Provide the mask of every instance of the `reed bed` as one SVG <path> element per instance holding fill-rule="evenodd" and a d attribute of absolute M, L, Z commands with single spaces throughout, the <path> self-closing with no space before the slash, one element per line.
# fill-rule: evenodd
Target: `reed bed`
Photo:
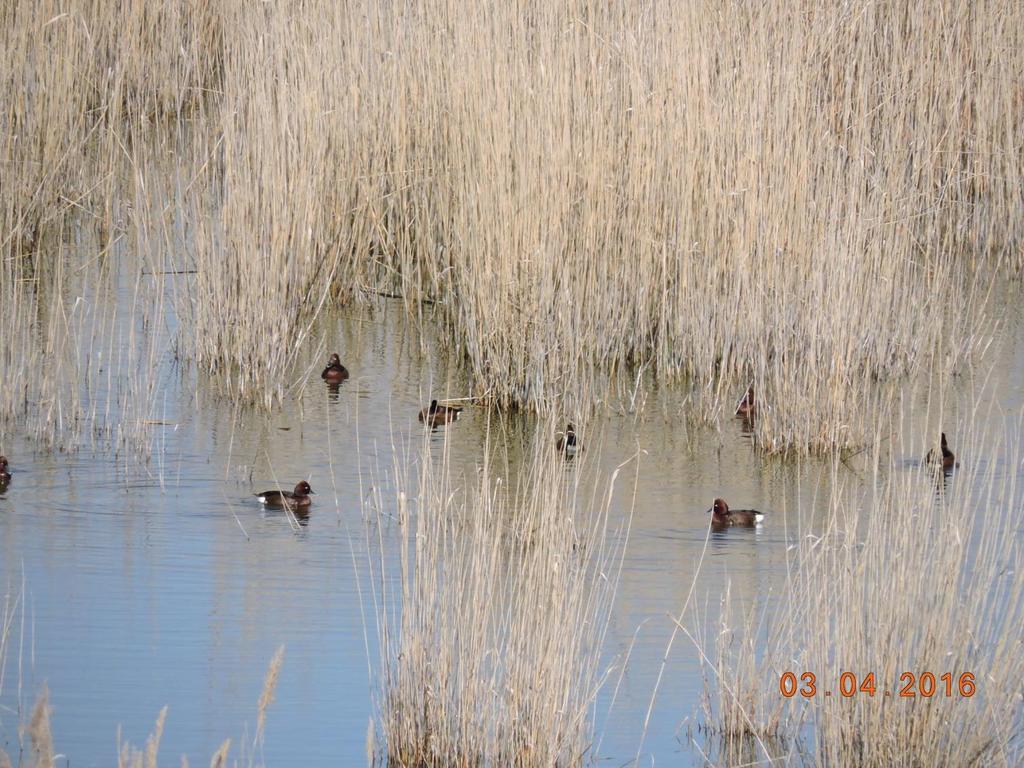
<path fill-rule="evenodd" d="M 697 631 L 693 632 L 679 624 L 699 648 L 704 672 L 704 695 L 701 705 L 702 722 L 701 729 L 705 736 L 705 743 L 719 759 L 709 761 L 716 765 L 734 765 L 758 762 L 767 755 L 776 758 L 788 751 L 785 738 L 789 730 L 784 719 L 785 700 L 761 695 L 760 686 L 764 675 L 759 663 L 761 655 L 759 646 L 765 632 L 767 606 L 751 607 L 737 619 L 731 597 L 731 585 L 727 581 L 720 603 L 720 620 L 717 625 L 703 616 L 695 624 Z M 718 631 L 711 641 L 701 627 Z"/>
<path fill-rule="evenodd" d="M 427 297 L 471 370 L 480 395 L 500 404 L 578 409 L 592 406 L 608 393 L 589 384 L 634 365 L 649 365 L 666 378 L 688 377 L 702 396 L 693 402 L 707 420 L 729 412 L 750 381 L 771 408 L 755 427 L 765 450 L 812 450 L 866 445 L 892 394 L 876 384 L 916 373 L 936 357 L 955 370 L 985 341 L 981 310 L 998 267 L 1019 269 L 1021 184 L 1020 9 L 1011 3 L 939 3 L 897 8 L 863 3 L 778 3 L 689 4 L 652 15 L 642 7 L 583 2 L 560 8 L 531 2 L 462 8 L 441 1 L 407 6 L 277 8 L 238 22 L 266 48 L 266 70 L 238 82 L 248 89 L 227 112 L 224 177 L 233 188 L 221 217 L 229 243 L 263 227 L 278 228 L 230 259 L 277 283 L 270 298 L 261 282 L 226 282 L 203 325 L 203 355 L 280 380 L 288 362 L 276 362 L 304 332 L 296 302 L 315 309 L 323 293 L 308 286 L 348 271 L 335 290 L 392 290 L 412 302 Z M 263 344 L 250 344 L 244 364 L 234 329 L 239 308 L 251 301 L 282 308 Z M 215 271 L 224 250 L 213 237 L 195 253 L 199 276 Z M 230 40 L 225 45 L 225 71 L 247 59 Z M 252 120 L 242 153 L 235 137 L 237 119 Z M 329 194 L 310 209 L 310 186 Z M 272 130 L 260 125 L 285 105 Z M 334 250 L 324 269 L 314 256 Z"/>
<path fill-rule="evenodd" d="M 542 444 L 523 463 L 521 479 L 508 486 L 485 459 L 478 477 L 465 478 L 465 485 L 448 470 L 447 453 L 423 467 L 413 487 L 401 482 L 397 500 L 398 530 L 406 541 L 393 563 L 383 557 L 373 568 L 380 585 L 375 591 L 382 670 L 376 732 L 369 747 L 374 763 L 395 766 L 461 765 L 572 766 L 584 764 L 591 746 L 595 697 L 603 678 L 599 657 L 620 570 L 628 517 L 613 535 L 609 505 L 613 475 L 606 494 L 585 499 L 576 479 L 564 475 L 564 461 L 552 459 L 549 430 L 543 430 Z"/>
<path fill-rule="evenodd" d="M 217 36 L 209 20 L 196 18 L 198 4 L 70 2 L 8 3 L 0 10 L 0 163 L 3 169 L 0 203 L 0 428 L 21 424 L 42 447 L 70 449 L 97 445 L 149 456 L 153 425 L 161 420 L 163 403 L 155 396 L 167 338 L 152 329 L 174 322 L 162 286 L 145 277 L 160 269 L 149 261 L 166 232 L 161 226 L 168 209 L 159 187 L 146 185 L 146 170 L 160 153 L 160 137 L 151 129 L 156 115 L 179 117 L 198 97 L 218 58 L 196 51 Z"/>
<path fill-rule="evenodd" d="M 4 431 L 18 425 L 42 448 L 73 449 L 84 447 L 109 449 L 147 458 L 152 450 L 153 425 L 161 423 L 168 405 L 160 396 L 166 381 L 168 336 L 163 324 L 169 302 L 163 285 L 147 274 L 148 264 L 117 245 L 104 253 L 89 231 L 78 231 L 74 241 L 54 245 L 55 258 L 35 264 L 28 260 L 7 262 L 0 270 L 8 272 L 0 287 L 6 311 L 0 318 L 5 341 L 0 350 L 0 378 L 4 383 L 0 397 L 0 427 Z"/>
<path fill-rule="evenodd" d="M 896 6 L 859 2 L 686 3 L 653 13 L 643 4 L 513 2 L 467 8 L 442 0 L 417 4 L 219 3 L 73 0 L 5 5 L 0 43 L 5 183 L 0 193 L 5 302 L 25 258 L 55 262 L 53 236 L 85 218 L 109 230 L 125 195 L 124 160 L 137 187 L 166 199 L 158 211 L 146 208 L 143 249 L 158 249 L 163 267 L 183 274 L 173 309 L 182 324 L 177 350 L 242 400 L 269 406 L 295 381 L 297 353 L 324 306 L 383 293 L 403 297 L 410 311 L 441 322 L 443 343 L 465 359 L 479 396 L 501 406 L 580 412 L 606 402 L 616 388 L 601 385 L 644 368 L 695 387 L 691 407 L 702 421 L 728 415 L 750 382 L 766 407 L 755 428 L 763 450 L 798 452 L 867 446 L 878 423 L 892 416 L 893 383 L 938 360 L 950 371 L 970 363 L 987 341 L 989 288 L 1021 268 L 1024 45 L 1020 5 L 1009 0 L 947 1 Z"/>
<path fill-rule="evenodd" d="M 743 743 L 761 759 L 771 758 L 828 766 L 948 765 L 1019 765 L 1023 757 L 1024 658 L 1017 629 L 1024 620 L 1024 556 L 1020 536 L 1021 421 L 1010 419 L 1002 436 L 966 432 L 959 468 L 950 479 L 926 464 L 911 471 L 893 464 L 876 473 L 873 485 L 855 492 L 839 492 L 832 500 L 827 529 L 820 535 L 802 534 L 795 548 L 792 583 L 773 621 L 771 637 L 762 654 L 750 648 L 734 657 L 722 654 L 709 686 L 722 707 L 708 720 L 727 742 Z M 790 699 L 782 695 L 781 680 L 786 672 L 795 673 L 797 692 Z M 815 675 L 815 693 L 809 693 L 805 672 Z M 749 622 L 739 633 L 748 637 L 758 632 Z"/>
<path fill-rule="evenodd" d="M 5 181 L 0 190 L 0 247 L 6 259 L 36 254 L 38 259 L 54 260 L 46 239 L 52 229 L 59 233 L 69 218 L 109 219 L 117 176 L 113 160 L 134 150 L 152 152 L 158 147 L 128 145 L 150 135 L 151 118 L 158 115 L 180 116 L 212 87 L 220 58 L 218 54 L 219 19 L 196 2 L 145 3 L 139 0 L 7 2 L 0 11 L 0 155 Z"/>
<path fill-rule="evenodd" d="M 357 116 L 341 106 L 333 88 L 343 82 L 322 80 L 321 68 L 332 65 L 334 38 L 325 32 L 320 15 L 290 4 L 270 4 L 254 15 L 246 2 L 224 4 L 231 35 L 225 38 L 221 97 L 204 106 L 202 125 L 179 139 L 179 151 L 192 158 L 193 172 L 184 196 L 188 259 L 179 263 L 191 275 L 178 307 L 187 329 L 182 347 L 204 371 L 216 375 L 231 393 L 270 407 L 294 380 L 290 375 L 313 322 L 340 286 L 346 296 L 354 292 L 353 254 L 366 255 L 374 218 L 362 211 L 369 193 L 356 180 L 338 177 L 370 161 L 359 139 L 370 127 L 357 125 Z"/>

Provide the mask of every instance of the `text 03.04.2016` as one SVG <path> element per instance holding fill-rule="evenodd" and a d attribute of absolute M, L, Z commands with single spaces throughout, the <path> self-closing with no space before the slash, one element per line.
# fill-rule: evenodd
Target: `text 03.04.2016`
<path fill-rule="evenodd" d="M 976 693 L 975 675 L 970 672 L 964 672 L 957 676 L 950 672 L 943 673 L 937 676 L 931 672 L 923 672 L 918 676 L 911 672 L 900 673 L 898 685 L 892 690 L 878 690 L 875 673 L 868 673 L 860 679 L 855 673 L 847 671 L 840 674 L 836 690 L 842 696 L 848 698 L 858 695 L 878 695 L 908 698 L 940 696 L 970 698 Z M 788 699 L 799 693 L 804 699 L 820 695 L 833 696 L 832 689 L 822 689 L 815 674 L 811 672 L 803 672 L 798 677 L 796 673 L 788 671 L 781 674 L 779 686 L 781 694 Z"/>

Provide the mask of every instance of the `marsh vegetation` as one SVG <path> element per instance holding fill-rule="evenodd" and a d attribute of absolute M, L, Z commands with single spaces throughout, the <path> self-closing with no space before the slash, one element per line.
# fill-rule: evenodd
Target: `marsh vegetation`
<path fill-rule="evenodd" d="M 725 601 L 718 638 L 699 638 L 684 625 L 680 628 L 696 643 L 708 668 L 706 681 L 714 707 L 705 714 L 731 759 L 776 759 L 796 751 L 806 753 L 805 762 L 827 766 L 948 765 L 1016 765 L 1024 755 L 1019 684 L 1024 678 L 1020 639 L 1013 628 L 1024 620 L 1024 551 L 1021 546 L 1019 513 L 1024 499 L 1019 483 L 1024 460 L 1020 450 L 1021 419 L 1013 415 L 991 432 L 965 428 L 965 464 L 954 481 L 925 462 L 909 471 L 891 460 L 877 462 L 871 481 L 831 493 L 824 525 L 812 532 L 799 527 L 784 595 L 776 614 L 769 618 L 750 605 L 738 622 Z"/>
<path fill-rule="evenodd" d="M 1011 2 L 925 4 L 898 8 L 843 3 L 691 4 L 658 15 L 633 5 L 514 3 L 462 11 L 446 4 L 267 4 L 254 13 L 243 2 L 10 3 L 2 20 L 6 132 L 2 210 L 4 304 L 26 310 L 5 313 L 4 337 L 22 338 L 36 302 L 71 317 L 67 280 L 121 243 L 156 272 L 175 272 L 176 351 L 233 392 L 268 406 L 302 375 L 295 362 L 312 320 L 330 301 L 358 301 L 381 291 L 402 295 L 411 313 L 429 313 L 451 331 L 440 338 L 467 361 L 476 395 L 496 404 L 583 411 L 608 399 L 610 377 L 648 368 L 667 381 L 686 379 L 694 389 L 693 412 L 703 420 L 727 414 L 749 381 L 772 407 L 756 425 L 761 446 L 770 451 L 862 447 L 890 412 L 891 394 L 882 384 L 921 372 L 935 359 L 948 374 L 962 368 L 986 340 L 983 309 L 992 284 L 1021 269 L 1021 71 L 1019 8 Z M 6 355 L 8 385 L 4 413 L 47 398 L 32 354 Z M 76 324 L 54 321 L 46 342 L 58 343 Z M 85 230 L 99 238 L 91 247 L 69 249 Z M 169 293 L 150 281 L 141 302 Z M 35 297 L 49 276 L 55 289 Z"/>
<path fill-rule="evenodd" d="M 882 765 L 909 754 L 920 764 L 1012 763 L 1020 754 L 1021 649 L 1010 640 L 1022 610 L 1018 427 L 993 436 L 971 431 L 990 389 L 953 396 L 961 379 L 983 380 L 991 351 L 1020 330 L 1005 310 L 1017 302 L 1024 259 L 1024 10 L 1011 0 L 903 4 L 704 1 L 653 9 L 643 3 L 513 3 L 244 2 L 44 0 L 0 6 L 0 454 L 17 434 L 40 451 L 113 453 L 165 487 L 167 433 L 211 402 L 231 413 L 229 457 L 237 425 L 303 404 L 334 341 L 324 329 L 340 306 L 367 323 L 379 322 L 382 296 L 403 311 L 422 359 L 445 359 L 482 420 L 521 411 L 537 419 L 513 485 L 486 460 L 468 480 L 445 455 L 394 476 L 351 503 L 377 498 L 378 532 L 394 514 L 401 544 L 381 538 L 356 572 L 376 592 L 362 619 L 376 627 L 380 659 L 373 756 L 390 764 L 580 764 L 591 754 L 597 689 L 619 662 L 602 656 L 632 504 L 614 505 L 609 487 L 615 468 L 583 452 L 575 464 L 603 472 L 568 476 L 550 442 L 557 425 L 661 419 L 686 436 L 748 430 L 759 462 L 822 461 L 832 479 L 816 519 L 801 505 L 773 519 L 787 534 L 785 600 L 772 621 L 730 622 L 744 650 L 717 656 L 708 721 L 729 737 L 811 741 L 808 759 L 829 765 Z M 821 673 L 967 668 L 985 676 L 984 692 L 971 708 L 946 700 L 900 709 L 857 698 L 780 707 L 766 679 L 794 660 Z M 965 466 L 937 500 L 932 468 L 899 463 L 908 452 L 923 456 L 943 428 L 957 435 Z M 710 661 L 717 643 L 690 626 L 690 608 L 674 617 Z M 756 418 L 733 418 L 748 386 L 757 394 Z M 682 393 L 669 410 L 649 407 L 666 390 Z M 338 499 L 330 437 L 327 468 Z M 420 404 L 443 388 L 431 378 Z M 125 750 L 124 765 L 150 759 Z M 952 744 L 940 731 L 971 735 Z"/>
<path fill-rule="evenodd" d="M 399 527 L 409 530 L 390 593 L 384 586 L 388 560 L 382 551 L 379 562 L 379 624 L 383 688 L 379 703 L 381 765 L 578 765 L 584 762 L 594 743 L 592 713 L 604 674 L 601 664 L 602 650 L 628 532 L 628 519 L 610 524 L 612 489 L 581 489 L 578 476 L 566 479 L 547 439 L 537 439 L 523 467 L 511 478 L 486 458 L 476 478 L 465 478 L 458 488 L 446 449 L 437 465 L 423 465 L 414 488 L 400 488 L 395 505 Z M 546 438 L 551 430 L 538 428 Z"/>

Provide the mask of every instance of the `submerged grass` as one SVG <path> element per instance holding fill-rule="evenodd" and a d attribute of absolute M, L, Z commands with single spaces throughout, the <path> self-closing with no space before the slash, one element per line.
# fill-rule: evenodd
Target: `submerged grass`
<path fill-rule="evenodd" d="M 750 648 L 736 659 L 722 655 L 710 686 L 721 706 L 708 720 L 725 740 L 744 741 L 760 759 L 786 757 L 797 762 L 833 766 L 946 765 L 1019 765 L 1024 755 L 1024 699 L 1024 658 L 1018 630 L 1024 620 L 1024 556 L 1020 536 L 1021 421 L 1009 421 L 1002 436 L 981 435 L 965 429 L 959 467 L 949 479 L 927 464 L 909 470 L 894 463 L 877 472 L 867 492 L 838 493 L 832 501 L 827 528 L 822 535 L 801 535 L 793 556 L 793 576 L 762 655 Z M 797 689 L 809 690 L 805 672 L 815 675 L 815 694 L 782 697 L 779 681 L 786 672 L 795 673 Z M 785 709 L 768 733 L 760 712 Z M 781 735 L 786 749 L 758 740 L 767 735 Z M 748 636 L 758 631 L 748 623 L 741 632 Z M 728 682 L 741 682 L 738 693 Z"/>
<path fill-rule="evenodd" d="M 526 457 L 519 480 L 509 488 L 488 459 L 464 485 L 450 473 L 447 454 L 423 466 L 411 492 L 398 490 L 398 523 L 405 542 L 396 563 L 382 558 L 377 566 L 382 695 L 377 704 L 377 732 L 371 742 L 375 763 L 399 766 L 457 765 L 570 766 L 583 765 L 591 748 L 594 698 L 603 679 L 600 661 L 601 648 L 616 587 L 627 527 L 620 527 L 617 537 L 610 532 L 609 507 L 613 476 L 604 497 L 584 499 L 575 475 L 568 476 L 552 452 L 547 428 L 532 455 Z"/>

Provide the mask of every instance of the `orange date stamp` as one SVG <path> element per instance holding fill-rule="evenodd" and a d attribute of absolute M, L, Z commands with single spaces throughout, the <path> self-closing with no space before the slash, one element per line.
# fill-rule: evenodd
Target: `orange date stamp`
<path fill-rule="evenodd" d="M 841 697 L 850 698 L 860 695 L 889 697 L 895 695 L 900 698 L 929 698 L 936 696 L 971 698 L 977 690 L 974 673 L 964 672 L 957 676 L 950 672 L 943 673 L 937 676 L 931 672 L 924 672 L 919 675 L 906 671 L 900 674 L 895 692 L 887 689 L 878 690 L 875 673 L 871 672 L 860 678 L 855 673 L 847 671 L 839 675 L 837 690 Z M 820 695 L 832 696 L 834 692 L 826 687 L 823 691 L 816 675 L 810 671 L 799 674 L 786 670 L 780 677 L 779 688 L 783 697 L 792 698 L 798 694 L 806 699 Z"/>

